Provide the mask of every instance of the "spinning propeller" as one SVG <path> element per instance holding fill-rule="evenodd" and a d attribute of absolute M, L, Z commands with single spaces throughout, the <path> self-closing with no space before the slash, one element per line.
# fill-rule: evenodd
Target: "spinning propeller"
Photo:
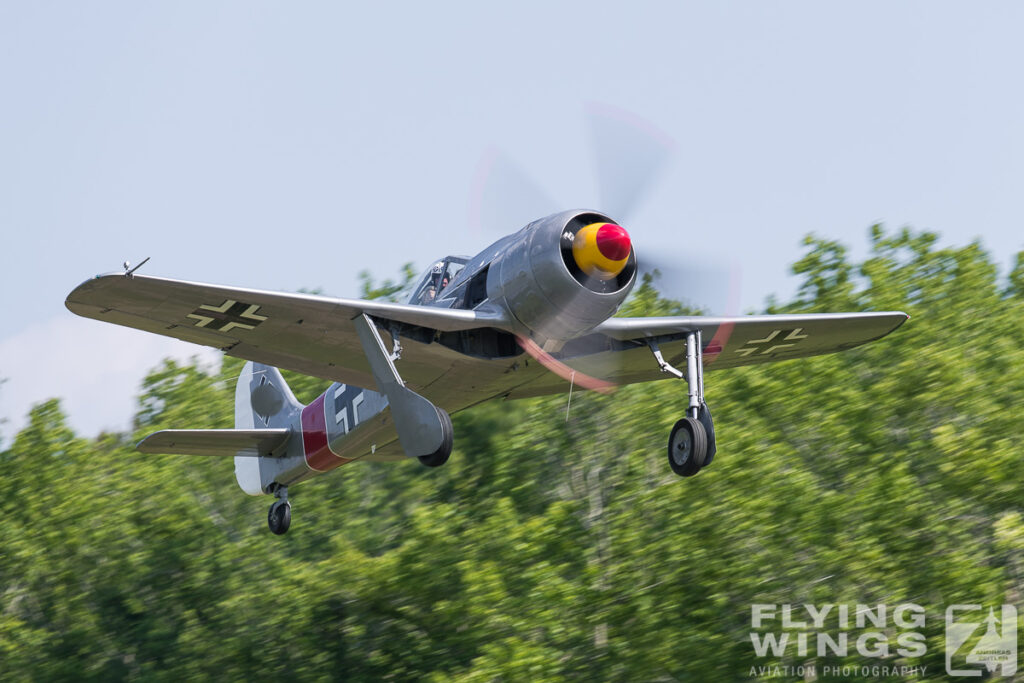
<path fill-rule="evenodd" d="M 666 169 L 675 149 L 674 140 L 651 123 L 629 112 L 605 104 L 590 104 L 585 112 L 594 152 L 594 169 L 601 201 L 597 208 L 616 222 L 591 222 L 565 238 L 571 238 L 571 261 L 566 260 L 567 267 L 578 266 L 582 284 L 594 291 L 623 272 L 634 248 L 626 227 Z M 470 211 L 470 223 L 477 229 L 495 234 L 506 234 L 510 227 L 525 224 L 562 208 L 547 195 L 538 183 L 516 163 L 492 148 L 480 159 Z M 654 257 L 652 245 L 644 253 L 642 244 L 636 256 L 639 273 L 659 273 L 659 290 L 678 300 L 693 300 L 693 294 L 698 291 L 706 304 L 715 299 L 714 306 L 719 313 L 734 314 L 738 306 L 738 268 L 725 269 L 720 266 Z M 589 389 L 606 392 L 613 388 L 609 383 L 573 369 L 543 350 L 534 340 L 518 337 L 519 344 L 529 355 L 566 380 Z M 562 310 L 571 310 L 571 303 Z"/>

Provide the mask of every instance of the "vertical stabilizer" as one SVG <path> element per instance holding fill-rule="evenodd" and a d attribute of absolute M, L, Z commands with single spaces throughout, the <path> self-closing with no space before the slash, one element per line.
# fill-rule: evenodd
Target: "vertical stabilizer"
<path fill-rule="evenodd" d="M 264 364 L 247 362 L 241 371 L 236 388 L 235 407 L 235 429 L 248 429 L 289 428 L 296 423 L 303 407 L 295 398 L 278 369 Z M 241 488 L 250 495 L 259 495 L 265 492 L 265 486 L 273 480 L 265 457 L 235 456 L 236 480 Z"/>

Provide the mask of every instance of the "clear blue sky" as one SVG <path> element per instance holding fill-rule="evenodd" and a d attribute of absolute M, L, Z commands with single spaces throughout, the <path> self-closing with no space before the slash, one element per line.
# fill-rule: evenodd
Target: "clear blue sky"
<path fill-rule="evenodd" d="M 0 385 L 0 434 L 11 437 L 32 401 L 62 395 L 74 426 L 86 433 L 127 426 L 139 378 L 164 355 L 188 356 L 190 347 L 76 318 L 62 307 L 66 293 L 86 277 L 150 255 L 149 274 L 276 289 L 320 287 L 336 295 L 356 295 L 359 269 L 390 276 L 406 260 L 421 266 L 443 253 L 474 253 L 495 237 L 469 225 L 480 159 L 493 146 L 505 151 L 563 207 L 599 206 L 583 112 L 589 102 L 611 103 L 655 124 L 676 142 L 673 161 L 628 226 L 641 257 L 646 249 L 689 263 L 736 263 L 742 273 L 742 308 L 757 309 L 768 294 L 790 297 L 795 286 L 787 271 L 808 231 L 841 239 L 862 256 L 870 223 L 938 230 L 948 244 L 980 238 L 1004 267 L 1024 244 L 1024 98 L 1022 85 L 1024 6 L 1019 3 L 876 2 L 534 3 L 269 3 L 247 2 L 3 3 L 0 7 L 0 208 L 3 314 L 0 324 Z M 510 216 L 509 232 L 532 215 Z"/>

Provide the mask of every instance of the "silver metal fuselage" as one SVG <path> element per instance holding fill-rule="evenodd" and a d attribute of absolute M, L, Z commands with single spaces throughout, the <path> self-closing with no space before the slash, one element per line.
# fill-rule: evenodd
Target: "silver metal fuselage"
<path fill-rule="evenodd" d="M 620 278 L 608 283 L 594 281 L 574 270 L 566 255 L 575 231 L 592 222 L 613 222 L 607 216 L 591 211 L 575 210 L 544 217 L 491 244 L 471 259 L 448 257 L 437 262 L 442 268 L 429 270 L 413 290 L 409 303 L 455 309 L 491 310 L 512 322 L 515 332 L 472 330 L 468 332 L 437 334 L 408 325 L 381 325 L 381 332 L 390 332 L 405 346 L 422 343 L 436 360 L 433 373 L 419 367 L 414 377 L 405 377 L 410 387 L 450 413 L 502 395 L 508 388 L 507 373 L 521 373 L 524 384 L 544 369 L 525 358 L 515 336 L 530 339 L 550 352 L 561 348 L 564 343 L 585 334 L 615 313 L 632 288 L 637 274 L 633 255 Z M 285 486 L 354 460 L 399 460 L 406 457 L 400 448 L 387 398 L 379 392 L 335 383 L 292 419 L 291 429 L 296 437 L 289 440 L 287 454 L 272 464 L 273 480 Z M 430 279 L 446 268 L 450 259 L 465 265 L 428 304 L 422 301 Z M 445 380 L 448 374 L 462 378 L 457 382 Z M 401 373 L 403 364 L 398 360 L 395 365 Z"/>

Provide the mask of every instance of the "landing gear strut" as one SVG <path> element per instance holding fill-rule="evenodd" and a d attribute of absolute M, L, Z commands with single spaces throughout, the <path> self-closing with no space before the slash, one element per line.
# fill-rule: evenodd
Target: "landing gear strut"
<path fill-rule="evenodd" d="M 268 525 L 272 533 L 278 535 L 282 535 L 286 533 L 290 527 L 291 515 L 291 507 L 290 503 L 287 499 L 287 487 L 278 487 L 275 492 L 275 496 L 278 498 L 270 507 L 268 515 Z"/>
<path fill-rule="evenodd" d="M 687 477 L 692 476 L 711 463 L 716 451 L 714 426 L 710 411 L 704 400 L 703 365 L 701 334 L 699 330 L 687 333 L 687 372 L 683 373 L 665 361 L 656 343 L 652 340 L 649 345 L 662 371 L 687 380 L 688 388 L 688 400 L 687 415 L 676 423 L 671 430 L 668 443 L 668 459 L 670 467 L 677 475 Z"/>
<path fill-rule="evenodd" d="M 370 317 L 364 314 L 353 320 L 369 365 L 379 390 L 386 395 L 400 444 L 407 455 L 417 457 L 424 466 L 437 467 L 447 462 L 452 449 L 453 439 L 452 424 L 449 415 L 425 398 L 407 388 L 394 364 L 401 351 L 397 336 L 393 333 L 395 343 L 393 352 L 389 352 L 383 343 L 376 325 Z"/>

